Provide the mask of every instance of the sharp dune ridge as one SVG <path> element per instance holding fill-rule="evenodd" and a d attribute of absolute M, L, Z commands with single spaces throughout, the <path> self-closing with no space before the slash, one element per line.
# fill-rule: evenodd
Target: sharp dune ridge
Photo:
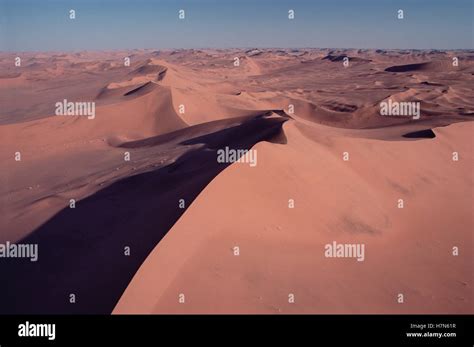
<path fill-rule="evenodd" d="M 472 293 L 472 233 L 472 130 L 474 71 L 473 52 L 466 51 L 293 49 L 147 50 L 65 53 L 26 53 L 20 70 L 7 64 L 14 55 L 0 52 L 0 161 L 5 169 L 0 176 L 0 242 L 38 243 L 39 261 L 1 259 L 0 272 L 9 280 L 0 289 L 0 313 L 470 313 L 474 312 Z M 367 254 L 364 263 L 324 258 L 324 245 L 335 241 L 366 244 Z M 95 102 L 95 117 L 55 115 L 55 104 L 66 99 L 72 102 Z M 258 161 L 254 167 L 244 163 L 218 163 L 219 149 L 256 150 Z M 381 103 L 416 102 L 420 108 L 420 117 L 381 116 Z M 411 305 L 399 306 L 393 298 L 400 291 L 406 293 Z M 451 257 L 452 245 L 463 247 L 463 257 Z M 297 304 L 288 305 L 288 292 L 296 294 Z M 178 304 L 177 295 L 186 293 L 186 305 Z M 74 305 L 67 301 L 71 291 L 78 297 Z M 398 210 L 397 199 L 403 198 L 407 207 Z M 232 255 L 234 246 L 240 246 L 241 256 Z M 460 161 L 452 162 L 453 151 L 459 152 Z M 123 65 L 124 56 L 131 57 L 130 66 Z M 452 66 L 452 57 L 459 57 L 459 66 Z M 288 208 L 289 198 L 295 201 L 295 209 Z M 69 208 L 70 199 L 76 199 L 76 208 Z M 347 162 L 342 159 L 345 151 L 351 156 Z M 124 255 L 124 247 L 130 247 L 130 256 Z M 19 150 L 22 161 L 13 160 Z M 349 67 L 342 65 L 348 56 Z"/>
<path fill-rule="evenodd" d="M 222 122 L 217 126 L 205 124 L 197 130 L 186 128 L 161 148 L 159 141 L 148 147 L 148 152 L 141 155 L 153 158 L 152 169 L 123 178 L 79 201 L 80 214 L 69 208 L 64 208 L 18 243 L 37 244 L 42 251 L 42 261 L 37 264 L 27 262 L 17 263 L 0 263 L 1 273 L 9 278 L 9 285 L 0 289 L 0 301 L 3 313 L 29 312 L 34 313 L 110 313 L 133 276 L 150 252 L 185 210 L 178 207 L 178 199 L 184 199 L 189 206 L 203 188 L 229 164 L 220 164 L 215 161 L 217 148 L 228 146 L 232 148 L 248 149 L 258 142 L 272 139 L 280 130 L 284 118 L 248 117 L 235 126 L 226 127 L 228 122 Z M 185 145 L 184 153 L 166 165 L 161 162 L 168 154 L 167 149 L 171 145 L 179 146 Z M 82 300 L 72 307 L 64 299 L 72 287 Z M 126 245 L 134 249 L 131 257 L 124 257 L 122 248 Z M 137 146 L 124 143 L 122 147 L 133 148 Z M 20 302 L 13 299 L 19 296 L 26 297 Z M 29 283 L 35 283 L 32 293 Z M 212 132 L 207 131 L 208 126 L 212 128 Z"/>

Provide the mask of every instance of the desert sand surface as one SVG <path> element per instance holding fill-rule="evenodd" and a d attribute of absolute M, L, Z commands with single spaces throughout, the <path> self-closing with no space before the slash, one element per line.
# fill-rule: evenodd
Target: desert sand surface
<path fill-rule="evenodd" d="M 282 49 L 156 50 L 21 53 L 22 66 L 14 66 L 15 53 L 0 53 L 0 230 L 0 242 L 38 244 L 39 260 L 6 258 L 0 260 L 0 272 L 7 280 L 0 290 L 0 313 L 473 313 L 473 177 L 474 51 Z M 380 115 L 380 103 L 389 100 L 397 102 L 415 102 L 420 104 L 420 118 Z M 325 257 L 325 246 L 334 242 L 365 245 L 365 259 Z M 258 164 L 218 162 L 218 150 L 225 148 L 255 150 Z M 96 115 L 55 115 L 55 103 L 64 101 L 94 102 Z M 68 300 L 72 293 L 78 300 L 73 304 Z M 130 57 L 130 66 L 124 65 L 124 57 Z M 401 293 L 405 301 L 396 301 Z"/>

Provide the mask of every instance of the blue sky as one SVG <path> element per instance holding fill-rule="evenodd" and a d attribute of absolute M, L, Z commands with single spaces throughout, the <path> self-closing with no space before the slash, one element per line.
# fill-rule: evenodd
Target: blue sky
<path fill-rule="evenodd" d="M 0 0 L 0 51 L 61 51 L 146 48 L 217 48 L 240 47 L 275 47 L 392 48 L 444 49 L 461 48 L 473 49 L 473 0 L 252 0 L 173 0 L 114 0 L 84 0 L 80 1 L 56 0 Z M 186 20 L 178 20 L 178 9 L 186 10 Z M 288 20 L 288 9 L 295 9 L 295 20 Z M 76 20 L 69 20 L 69 9 L 76 10 Z M 403 9 L 405 18 L 397 20 L 397 9 Z"/>

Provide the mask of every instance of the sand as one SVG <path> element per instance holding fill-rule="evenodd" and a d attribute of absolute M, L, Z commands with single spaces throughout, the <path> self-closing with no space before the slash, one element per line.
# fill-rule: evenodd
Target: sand
<path fill-rule="evenodd" d="M 0 260 L 0 271 L 10 279 L 0 290 L 0 313 L 473 313 L 472 211 L 473 157 L 472 135 L 474 56 L 469 52 L 342 50 L 266 50 L 202 50 L 57 53 L 24 53 L 22 68 L 11 65 L 15 54 L 0 53 L 0 161 L 3 169 L 0 175 L 0 242 L 38 243 L 39 262 Z M 380 116 L 380 102 L 388 100 L 420 102 L 421 118 Z M 63 100 L 95 102 L 95 118 L 55 115 L 55 103 Z M 233 163 L 220 164 L 215 160 L 219 150 L 225 147 L 256 150 L 259 164 Z M 325 245 L 333 243 L 365 244 L 365 260 L 325 257 Z M 78 296 L 77 304 L 67 302 L 71 292 Z M 131 56 L 131 66 L 123 66 L 124 56 Z M 454 56 L 459 57 L 459 67 L 450 64 Z M 234 57 L 240 57 L 240 67 L 233 66 Z M 349 67 L 343 67 L 344 57 L 349 57 Z M 15 161 L 15 152 L 21 152 L 21 161 Z M 453 162 L 453 152 L 458 152 L 459 160 Z M 76 208 L 70 208 L 70 199 L 75 199 Z M 124 255 L 124 247 L 130 247 L 130 255 Z M 453 247 L 458 247 L 459 255 L 453 256 Z M 14 303 L 19 294 L 25 300 Z"/>

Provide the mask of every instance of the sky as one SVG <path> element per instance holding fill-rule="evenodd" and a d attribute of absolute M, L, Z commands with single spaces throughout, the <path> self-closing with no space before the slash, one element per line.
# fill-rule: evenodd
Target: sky
<path fill-rule="evenodd" d="M 265 48 L 269 47 L 292 48 L 312 47 L 317 48 L 441 49 L 473 49 L 473 36 L 474 0 L 238 0 L 87 0 L 0 0 L 0 51 L 65 51 L 149 48 L 155 49 L 198 48 Z M 180 9 L 185 9 L 185 20 L 180 20 L 177 14 Z M 295 18 L 289 21 L 287 12 L 292 8 L 295 12 Z M 404 12 L 404 20 L 397 19 L 397 12 L 401 8 Z M 71 20 L 68 13 L 73 8 L 77 17 Z"/>

